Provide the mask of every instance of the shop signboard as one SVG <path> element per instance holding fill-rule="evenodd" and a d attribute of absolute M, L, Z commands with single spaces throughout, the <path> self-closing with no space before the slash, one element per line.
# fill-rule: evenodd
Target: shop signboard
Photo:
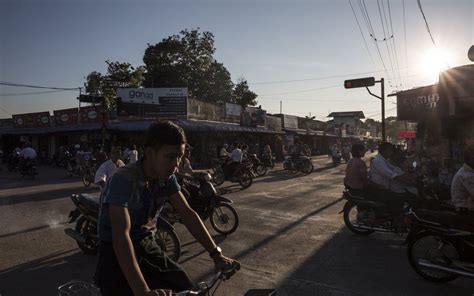
<path fill-rule="evenodd" d="M 263 110 L 259 108 L 247 107 L 242 111 L 241 118 L 241 123 L 239 123 L 243 126 L 255 127 L 260 126 L 265 126 L 266 118 L 266 110 Z"/>
<path fill-rule="evenodd" d="M 416 138 L 416 131 L 399 131 L 398 136 L 398 138 L 402 139 L 411 138 Z"/>
<path fill-rule="evenodd" d="M 296 116 L 288 115 L 284 114 L 283 117 L 283 127 L 287 129 L 298 129 L 298 117 Z"/>
<path fill-rule="evenodd" d="M 282 131 L 282 127 L 281 118 L 267 115 L 266 118 L 266 127 L 267 129 L 275 131 L 280 132 Z"/>
<path fill-rule="evenodd" d="M 441 107 L 443 102 L 441 100 L 438 84 L 422 87 L 421 87 L 397 93 L 397 116 L 398 120 L 409 120 L 418 121 L 420 118 L 431 115 L 441 115 L 445 110 Z"/>
<path fill-rule="evenodd" d="M 77 125 L 78 123 L 78 108 L 68 108 L 70 109 L 55 110 L 53 111 L 55 124 L 57 126 L 66 126 Z"/>
<path fill-rule="evenodd" d="M 119 117 L 148 117 L 166 119 L 171 119 L 186 118 L 187 114 L 187 99 L 188 93 L 187 88 L 123 88 L 118 90 L 118 102 L 117 111 Z"/>
<path fill-rule="evenodd" d="M 13 123 L 15 128 L 31 128 L 50 127 L 50 116 L 49 112 L 36 112 L 38 113 L 34 113 L 20 114 L 12 115 Z"/>
<path fill-rule="evenodd" d="M 88 106 L 86 107 L 81 107 L 80 110 L 80 122 L 83 123 L 102 123 L 107 120 L 107 118 L 106 113 L 102 107 L 98 106 Z"/>

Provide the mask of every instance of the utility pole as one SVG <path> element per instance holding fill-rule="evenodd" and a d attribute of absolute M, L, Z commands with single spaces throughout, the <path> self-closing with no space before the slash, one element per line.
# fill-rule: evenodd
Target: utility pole
<path fill-rule="evenodd" d="M 282 100 L 280 100 L 280 114 L 282 114 Z"/>

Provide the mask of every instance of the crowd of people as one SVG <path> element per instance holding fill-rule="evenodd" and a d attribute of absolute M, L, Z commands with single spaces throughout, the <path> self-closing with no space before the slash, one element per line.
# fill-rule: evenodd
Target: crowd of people
<path fill-rule="evenodd" d="M 371 161 L 369 171 L 366 164 L 362 159 L 365 155 L 366 149 L 364 145 L 358 144 L 353 145 L 351 150 L 352 158 L 348 163 L 346 169 L 346 175 L 344 181 L 345 186 L 352 192 L 357 195 L 362 195 L 366 194 L 372 198 L 388 203 L 391 213 L 398 218 L 394 220 L 396 226 L 403 226 L 403 207 L 407 188 L 414 187 L 417 175 L 415 162 L 415 155 L 407 156 L 406 152 L 389 143 L 382 143 L 379 147 L 378 153 Z M 451 204 L 457 208 L 465 208 L 474 211 L 474 145 L 467 145 L 464 150 L 464 160 L 465 162 L 455 175 L 451 184 Z"/>

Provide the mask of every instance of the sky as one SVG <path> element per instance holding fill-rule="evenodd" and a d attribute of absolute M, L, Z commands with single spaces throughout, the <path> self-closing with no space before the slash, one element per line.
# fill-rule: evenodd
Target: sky
<path fill-rule="evenodd" d="M 234 83 L 243 76 L 257 95 L 258 103 L 270 113 L 279 113 L 281 104 L 283 113 L 301 116 L 310 115 L 325 121 L 329 112 L 362 110 L 367 117 L 380 119 L 380 101 L 369 95 L 365 89 L 344 89 L 343 83 L 345 79 L 373 76 L 377 79 L 385 78 L 386 93 L 436 83 L 439 68 L 468 64 L 467 51 L 474 42 L 474 0 L 421 1 L 424 12 L 437 48 L 433 45 L 416 1 L 364 0 L 376 42 L 371 37 L 358 0 L 269 1 L 224 0 L 218 1 L 137 1 L 72 0 L 52 1 L 0 0 L 0 81 L 36 85 L 72 88 L 82 86 L 88 73 L 95 71 L 106 73 L 106 60 L 128 62 L 135 66 L 143 65 L 143 55 L 148 44 L 154 44 L 184 29 L 199 28 L 203 31 L 210 31 L 215 35 L 216 59 L 230 71 Z M 56 110 L 78 106 L 78 91 L 68 91 L 33 94 L 44 90 L 6 86 L 0 86 L 0 118 L 9 118 L 14 114 Z M 396 116 L 396 99 L 392 97 L 386 101 L 387 116 Z M 379 95 L 381 87 L 377 83 L 371 91 Z M 389 41 L 383 41 L 385 34 Z"/>

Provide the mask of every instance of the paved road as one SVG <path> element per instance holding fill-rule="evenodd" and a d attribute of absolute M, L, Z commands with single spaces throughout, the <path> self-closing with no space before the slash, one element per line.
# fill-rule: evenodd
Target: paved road
<path fill-rule="evenodd" d="M 279 167 L 268 175 L 258 179 L 249 189 L 241 191 L 237 185 L 225 183 L 221 190 L 234 201 L 240 217 L 240 225 L 238 231 L 227 237 L 218 235 L 211 229 L 211 234 L 219 241 L 226 255 L 237 258 L 242 262 L 243 268 L 233 279 L 222 284 L 216 295 L 242 295 L 249 289 L 276 288 L 281 295 L 474 295 L 474 281 L 459 279 L 448 284 L 436 285 L 421 279 L 410 267 L 406 258 L 406 248 L 402 246 L 403 238 L 388 234 L 374 234 L 368 237 L 356 236 L 345 229 L 339 212 L 344 203 L 341 199 L 342 181 L 345 165 L 333 169 L 325 157 L 313 160 L 317 171 L 306 177 L 290 175 Z M 63 170 L 41 167 L 38 180 L 22 180 L 15 174 L 0 172 L 0 269 L 0 295 L 55 295 L 56 286 L 72 279 L 91 280 L 97 258 L 81 254 L 73 240 L 64 235 L 65 222 L 72 205 L 68 195 L 73 193 L 84 192 L 98 193 L 94 188 L 84 188 L 78 177 L 66 177 Z M 178 225 L 177 229 L 183 245 L 183 254 L 180 261 L 195 280 L 205 279 L 212 271 L 212 263 L 209 257 L 186 231 L 183 226 Z"/>

